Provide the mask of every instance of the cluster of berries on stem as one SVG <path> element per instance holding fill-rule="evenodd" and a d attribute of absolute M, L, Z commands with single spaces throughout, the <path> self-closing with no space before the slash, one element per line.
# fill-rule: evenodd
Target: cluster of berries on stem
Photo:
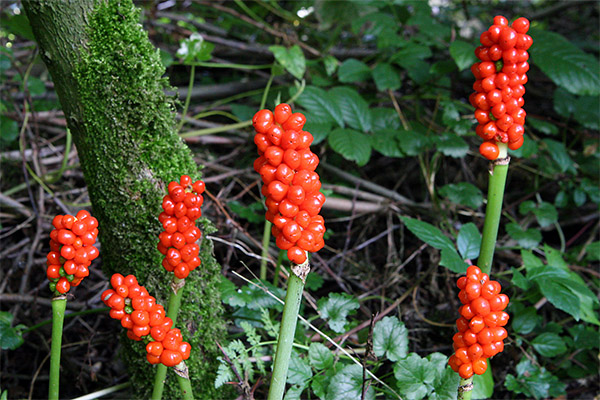
<path fill-rule="evenodd" d="M 111 309 L 109 313 L 111 318 L 120 320 L 122 326 L 127 329 L 127 335 L 130 339 L 146 342 L 147 360 L 152 364 L 162 363 L 168 367 L 175 366 L 190 357 L 191 345 L 182 341 L 182 336 L 180 330 L 172 327 L 173 321 L 167 316 L 163 306 L 156 303 L 156 299 L 150 295 L 144 287 L 139 285 L 135 276 L 129 275 L 125 277 L 120 274 L 114 274 L 110 280 L 112 288 L 104 291 L 101 297 L 102 301 Z"/>
<path fill-rule="evenodd" d="M 471 94 L 469 99 L 472 106 L 476 108 L 475 117 L 478 122 L 476 132 L 484 141 L 480 147 L 480 153 L 485 157 L 491 160 L 495 160 L 499 154 L 498 142 L 507 144 L 510 149 L 515 150 L 521 147 L 523 143 L 524 124 L 526 113 L 523 108 L 525 90 L 524 86 L 527 82 L 527 72 L 529 68 L 529 55 L 527 51 L 532 44 L 532 38 L 527 34 L 530 24 L 528 20 L 522 17 L 517 19 L 509 26 L 507 18 L 500 16 L 495 16 L 493 25 L 480 36 L 481 46 L 476 48 L 475 54 L 480 61 L 472 65 L 471 70 L 476 79 L 473 88 L 475 92 Z"/>
<path fill-rule="evenodd" d="M 254 163 L 254 168 L 261 176 L 263 184 L 261 191 L 266 198 L 266 219 L 273 223 L 272 233 L 276 239 L 276 245 L 281 249 L 286 251 L 291 262 L 302 265 L 306 260 L 306 252 L 315 252 L 324 247 L 323 236 L 325 232 L 324 219 L 319 214 L 326 197 L 320 192 L 321 184 L 319 176 L 315 171 L 319 161 L 318 157 L 309 149 L 314 137 L 302 129 L 306 121 L 305 115 L 293 112 L 288 104 L 282 103 L 275 107 L 274 113 L 266 109 L 258 111 L 252 120 L 255 131 L 254 142 L 257 147 L 259 156 Z"/>
<path fill-rule="evenodd" d="M 460 290 L 458 297 L 463 305 L 458 309 L 461 316 L 456 322 L 457 327 L 459 332 L 454 335 L 453 339 L 455 352 L 449 359 L 449 364 L 454 371 L 459 373 L 462 378 L 467 379 L 476 374 L 481 375 L 487 370 L 487 359 L 503 351 L 504 347 L 503 340 L 508 336 L 505 327 L 509 319 L 509 315 L 503 311 L 508 304 L 509 300 L 505 294 L 500 294 L 501 288 L 500 284 L 496 281 L 489 280 L 489 276 L 481 271 L 477 266 L 469 266 L 466 275 L 457 280 L 457 285 Z"/>
<path fill-rule="evenodd" d="M 159 220 L 165 230 L 159 234 L 158 250 L 165 256 L 162 263 L 163 267 L 169 272 L 173 272 L 178 279 L 184 279 L 197 267 L 202 263 L 199 257 L 199 246 L 197 242 L 201 236 L 201 231 L 196 225 L 196 220 L 201 217 L 201 206 L 203 202 L 202 194 L 205 189 L 205 183 L 199 180 L 195 182 L 187 175 L 182 175 L 179 182 L 173 181 L 168 184 L 168 194 L 163 198 L 162 207 L 164 211 L 160 213 Z"/>
<path fill-rule="evenodd" d="M 52 222 L 54 229 L 50 233 L 50 251 L 47 256 L 47 276 L 50 281 L 50 288 L 57 296 L 67 293 L 72 286 L 78 286 L 83 279 L 89 275 L 89 268 L 93 260 L 98 257 L 100 251 L 94 246 L 98 233 L 98 221 L 85 210 L 81 210 L 75 216 L 67 215 L 56 215 Z"/>

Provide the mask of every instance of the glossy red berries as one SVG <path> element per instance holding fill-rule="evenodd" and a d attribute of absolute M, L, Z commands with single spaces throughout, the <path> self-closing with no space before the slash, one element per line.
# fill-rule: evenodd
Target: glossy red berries
<path fill-rule="evenodd" d="M 156 299 L 150 295 L 144 287 L 139 285 L 135 276 L 129 275 L 125 277 L 120 274 L 114 274 L 110 280 L 112 289 L 108 289 L 102 293 L 101 298 L 105 305 L 111 308 L 110 313 L 111 318 L 120 320 L 123 327 L 127 329 L 127 335 L 130 339 L 138 341 L 144 340 L 146 342 L 147 360 L 152 364 L 162 363 L 169 367 L 175 366 L 190 356 L 191 347 L 189 343 L 183 342 L 181 332 L 177 329 L 172 328 L 173 321 L 166 316 L 166 312 L 162 305 L 156 303 Z"/>
<path fill-rule="evenodd" d="M 201 215 L 201 206 L 203 202 L 202 194 L 206 188 L 203 181 L 192 182 L 190 176 L 182 175 L 179 182 L 173 181 L 168 184 L 168 194 L 163 198 L 162 207 L 164 211 L 159 216 L 159 221 L 163 224 L 164 231 L 159 234 L 159 241 L 157 248 L 165 257 L 162 264 L 167 271 L 173 272 L 177 278 L 184 279 L 197 267 L 202 263 L 199 257 L 199 247 L 197 243 L 201 236 L 201 231 L 196 225 L 196 221 Z"/>
<path fill-rule="evenodd" d="M 302 130 L 306 119 L 302 113 L 292 113 L 291 107 L 286 104 L 278 104 L 273 113 L 269 110 L 262 110 L 256 113 L 253 119 L 253 123 L 256 133 L 253 141 L 257 146 L 259 157 L 254 163 L 254 168 L 261 176 L 263 183 L 262 193 L 266 198 L 265 204 L 267 208 L 266 219 L 273 223 L 272 232 L 280 249 L 287 250 L 288 257 L 293 263 L 300 264 L 306 261 L 306 252 L 316 252 L 324 246 L 323 234 L 325 233 L 324 220 L 319 214 L 326 197 L 320 192 L 321 184 L 319 176 L 315 171 L 320 159 L 309 148 L 314 138 L 310 133 Z"/>
<path fill-rule="evenodd" d="M 75 216 L 67 215 L 57 215 L 52 222 L 54 229 L 50 233 L 50 251 L 47 256 L 47 276 L 50 281 L 50 289 L 57 295 L 65 294 L 73 286 L 78 286 L 84 277 L 88 276 L 91 263 L 100 253 L 94 245 L 98 234 L 98 221 L 85 210 L 81 210 Z"/>
<path fill-rule="evenodd" d="M 474 92 L 469 98 L 472 106 L 476 108 L 475 114 L 478 124 L 476 132 L 485 142 L 480 148 L 480 153 L 489 160 L 495 160 L 499 154 L 497 142 L 507 143 L 508 148 L 515 150 L 521 147 L 523 140 L 525 113 L 522 107 L 524 103 L 523 96 L 525 92 L 524 85 L 527 81 L 526 73 L 529 69 L 528 59 L 529 55 L 527 51 L 532 43 L 532 37 L 526 34 L 529 28 L 529 21 L 523 17 L 516 19 L 510 27 L 507 20 L 502 16 L 496 16 L 493 24 L 487 31 L 483 32 L 480 38 L 481 45 L 474 51 L 479 61 L 470 68 L 476 80 L 473 86 Z"/>
<path fill-rule="evenodd" d="M 448 362 L 452 369 L 465 379 L 469 378 L 474 374 L 483 374 L 487 368 L 487 358 L 491 357 L 502 351 L 504 347 L 503 341 L 507 336 L 507 332 L 504 326 L 508 323 L 509 316 L 504 310 L 508 304 L 509 300 L 507 296 L 500 293 L 501 287 L 497 281 L 490 281 L 488 275 L 484 273 L 476 266 L 470 266 L 467 270 L 466 276 L 460 277 L 456 283 L 460 290 L 458 297 L 463 305 L 459 310 L 461 316 L 456 322 L 458 331 L 453 338 L 455 353 L 450 357 Z"/>

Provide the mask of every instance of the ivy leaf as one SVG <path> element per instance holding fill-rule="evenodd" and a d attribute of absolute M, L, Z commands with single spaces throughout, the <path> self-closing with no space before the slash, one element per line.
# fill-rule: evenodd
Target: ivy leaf
<path fill-rule="evenodd" d="M 280 64 L 293 76 L 299 80 L 301 80 L 306 70 L 306 63 L 304 55 L 302 51 L 298 45 L 294 45 L 288 49 L 282 46 L 275 45 L 269 46 L 269 50 L 273 53 L 276 60 Z"/>
<path fill-rule="evenodd" d="M 312 370 L 310 366 L 305 358 L 300 358 L 296 352 L 292 352 L 290 360 L 288 372 L 287 377 L 287 383 L 296 384 L 302 387 L 306 386 L 307 382 L 312 378 Z"/>
<path fill-rule="evenodd" d="M 462 71 L 470 67 L 476 60 L 474 53 L 474 48 L 472 44 L 460 40 L 456 40 L 451 43 L 449 48 L 450 54 L 458 67 L 459 70 Z"/>
<path fill-rule="evenodd" d="M 463 259 L 476 259 L 479 255 L 482 237 L 477 227 L 474 223 L 471 222 L 464 225 L 460 228 L 459 233 L 457 239 L 457 244 L 458 250 L 461 255 Z"/>
<path fill-rule="evenodd" d="M 380 357 L 384 355 L 391 361 L 397 361 L 407 355 L 408 351 L 408 332 L 404 324 L 395 317 L 385 317 L 376 323 L 373 330 L 373 348 L 375 355 Z"/>
<path fill-rule="evenodd" d="M 329 93 L 320 88 L 313 86 L 308 86 L 297 99 L 297 103 L 300 105 L 310 113 L 310 120 L 307 115 L 307 121 L 311 122 L 311 121 L 316 120 L 320 123 L 337 123 L 340 127 L 344 127 L 344 122 L 342 117 L 342 113 L 337 103 L 333 101 Z"/>
<path fill-rule="evenodd" d="M 554 333 L 550 333 L 546 332 L 539 335 L 534 339 L 531 343 L 535 350 L 541 355 L 545 357 L 553 357 L 564 353 L 567 351 L 567 347 L 564 341 L 558 334 Z"/>
<path fill-rule="evenodd" d="M 308 354 L 310 363 L 315 369 L 319 370 L 330 369 L 333 365 L 334 359 L 333 354 L 329 348 L 319 342 L 312 342 L 309 348 Z"/>
<path fill-rule="evenodd" d="M 327 298 L 323 298 L 318 301 L 318 308 L 323 319 L 327 320 L 330 328 L 337 333 L 342 333 L 347 322 L 346 317 L 360 307 L 358 301 L 352 296 L 346 293 L 330 293 Z"/>
<path fill-rule="evenodd" d="M 341 82 L 346 83 L 361 82 L 367 80 L 371 75 L 371 71 L 369 67 L 363 62 L 353 58 L 349 58 L 340 65 L 338 69 L 338 77 Z"/>
<path fill-rule="evenodd" d="M 222 274 L 219 286 L 219 291 L 221 295 L 221 299 L 224 303 L 229 305 L 233 307 L 243 307 L 250 300 L 246 294 L 242 292 L 242 290 L 238 289 L 236 285 L 224 276 Z"/>
<path fill-rule="evenodd" d="M 434 381 L 434 391 L 430 394 L 428 398 L 432 400 L 455 400 L 457 397 L 457 387 L 459 383 L 460 379 L 458 375 L 450 368 L 448 367 L 443 369 L 443 372 L 440 378 Z M 477 383 L 475 383 L 474 387 L 477 388 Z M 478 375 L 475 375 L 474 378 L 475 380 Z M 478 397 L 472 397 L 476 399 Z"/>
<path fill-rule="evenodd" d="M 21 331 L 26 326 L 22 325 L 18 325 L 15 327 L 11 327 L 14 316 L 9 312 L 0 312 L 0 348 L 4 350 L 9 349 L 14 350 L 21 346 L 24 342 Z"/>
<path fill-rule="evenodd" d="M 403 216 L 401 219 L 405 224 L 408 229 L 420 239 L 435 248 L 440 250 L 445 249 L 455 252 L 454 246 L 451 240 L 444 235 L 438 228 L 426 222 Z"/>
<path fill-rule="evenodd" d="M 469 149 L 469 145 L 465 140 L 453 133 L 445 133 L 440 136 L 436 142 L 437 149 L 445 155 L 455 158 L 460 158 L 464 157 L 467 153 Z"/>
<path fill-rule="evenodd" d="M 331 97 L 338 105 L 344 120 L 350 127 L 366 133 L 371 130 L 372 122 L 372 117 L 367 103 L 356 90 L 348 87 L 337 87 L 330 90 L 329 93 Z"/>
<path fill-rule="evenodd" d="M 379 91 L 385 91 L 389 89 L 393 90 L 397 90 L 401 87 L 401 83 L 400 79 L 399 74 L 390 63 L 378 63 L 375 67 L 372 72 L 373 79 L 375 82 L 376 86 Z"/>
<path fill-rule="evenodd" d="M 541 232 L 537 229 L 531 228 L 524 230 L 519 224 L 510 222 L 505 227 L 505 228 L 510 237 L 518 242 L 519 246 L 525 249 L 532 249 L 536 247 L 541 242 L 542 238 Z"/>
<path fill-rule="evenodd" d="M 479 208 L 483 203 L 483 195 L 480 189 L 468 182 L 462 182 L 455 184 L 449 184 L 444 186 L 439 189 L 439 193 L 454 203 L 464 205 L 470 208 L 475 209 Z"/>
<path fill-rule="evenodd" d="M 183 63 L 188 65 L 197 62 L 209 61 L 212 57 L 211 53 L 214 48 L 214 44 L 205 41 L 202 35 L 196 32 L 191 34 L 189 38 L 181 41 L 180 46 L 176 54 L 182 59 Z"/>
<path fill-rule="evenodd" d="M 373 387 L 366 382 L 363 381 L 363 368 L 355 364 L 346 366 L 332 377 L 327 390 L 325 400 L 337 400 L 341 399 L 350 400 L 375 400 L 375 393 Z M 363 388 L 364 390 L 364 397 L 363 394 Z"/>
<path fill-rule="evenodd" d="M 399 135 L 399 131 L 390 129 L 385 129 L 377 131 L 371 136 L 371 146 L 376 150 L 382 154 L 388 157 L 394 157 L 399 158 L 404 156 L 400 148 L 398 140 Z"/>
<path fill-rule="evenodd" d="M 533 61 L 551 80 L 559 86 L 563 87 L 571 93 L 581 95 L 592 95 L 596 96 L 600 94 L 600 77 L 597 72 L 600 68 L 597 59 L 574 45 L 561 35 L 553 32 L 538 30 L 533 30 L 529 32 L 535 43 L 529 50 Z"/>
<path fill-rule="evenodd" d="M 333 150 L 341 154 L 345 159 L 356 162 L 359 166 L 363 166 L 369 161 L 371 154 L 371 148 L 369 136 L 363 133 L 350 129 L 338 128 L 330 133 L 328 137 L 328 142 Z"/>

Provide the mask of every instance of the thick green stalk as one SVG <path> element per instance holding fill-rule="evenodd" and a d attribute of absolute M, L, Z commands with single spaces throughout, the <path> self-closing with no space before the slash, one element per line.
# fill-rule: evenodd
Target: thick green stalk
<path fill-rule="evenodd" d="M 260 267 L 259 278 L 263 281 L 267 279 L 267 263 L 269 255 L 268 253 L 269 243 L 271 235 L 271 231 L 272 223 L 268 221 L 265 221 L 264 229 L 263 234 L 262 245 L 261 260 Z"/>
<path fill-rule="evenodd" d="M 173 326 L 175 326 L 183 292 L 185 280 L 179 279 L 173 276 L 173 281 L 171 285 L 172 291 L 171 289 L 167 310 L 167 317 L 173 321 Z M 160 362 L 157 366 L 154 382 L 153 390 L 151 400 L 160 400 L 162 397 L 168 367 L 161 363 Z M 188 386 L 189 384 L 189 379 L 186 379 Z M 191 386 L 189 391 L 191 394 Z"/>
<path fill-rule="evenodd" d="M 493 258 L 496 242 L 502 209 L 504 192 L 508 169 L 510 159 L 506 155 L 506 149 L 503 153 L 502 148 L 500 156 L 503 162 L 496 162 L 490 175 L 489 182 L 487 203 L 483 231 L 481 249 L 477 265 L 483 272 L 489 275 Z"/>
<path fill-rule="evenodd" d="M 292 265 L 292 271 L 288 279 L 288 284 L 278 341 L 276 353 L 274 360 L 272 378 L 267 400 L 281 400 L 284 394 L 290 357 L 298 318 L 298 313 L 302 298 L 302 294 L 304 285 L 304 281 L 310 269 L 307 260 L 303 265 Z"/>
<path fill-rule="evenodd" d="M 191 384 L 189 378 L 187 378 L 183 377 L 178 374 L 177 373 L 177 377 L 180 388 L 183 394 L 183 399 L 186 400 L 194 400 L 194 398 Z"/>
<path fill-rule="evenodd" d="M 473 384 L 473 377 L 466 379 L 462 379 L 460 380 L 458 393 L 457 399 L 460 400 L 471 400 L 472 396 Z"/>
<path fill-rule="evenodd" d="M 52 298 L 52 311 L 53 317 L 51 350 L 49 384 L 49 389 L 48 400 L 57 400 L 59 396 L 60 366 L 61 350 L 63 327 L 66 305 L 67 300 L 65 296 L 60 296 Z"/>

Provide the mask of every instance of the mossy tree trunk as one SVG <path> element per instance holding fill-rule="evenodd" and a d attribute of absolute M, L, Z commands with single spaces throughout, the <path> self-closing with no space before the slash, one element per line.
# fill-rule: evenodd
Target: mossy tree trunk
<path fill-rule="evenodd" d="M 168 182 L 184 174 L 199 178 L 199 172 L 189 149 L 175 133 L 175 102 L 164 94 L 169 83 L 162 77 L 164 70 L 157 53 L 139 22 L 139 13 L 130 0 L 112 1 L 78 0 L 61 1 L 49 0 L 28 0 L 23 3 L 40 48 L 40 53 L 50 72 L 76 146 L 95 215 L 99 221 L 102 261 L 106 273 L 135 274 L 140 282 L 163 304 L 167 303 L 171 276 L 161 266 L 162 257 L 155 247 L 161 226 L 157 219 Z M 201 248 L 202 265 L 188 277 L 177 325 L 194 348 L 188 364 L 197 398 L 218 398 L 213 385 L 217 364 L 218 349 L 215 342 L 223 339 L 225 331 L 218 287 L 220 268 L 212 256 L 212 243 L 204 239 Z M 136 398 L 149 398 L 154 368 L 145 360 L 145 350 L 142 344 L 128 340 L 122 333 L 123 356 L 128 364 Z M 165 398 L 181 398 L 173 376 L 167 383 Z M 204 233 L 212 229 L 208 221 L 203 221 Z M 123 329 L 115 322 L 115 335 Z"/>

